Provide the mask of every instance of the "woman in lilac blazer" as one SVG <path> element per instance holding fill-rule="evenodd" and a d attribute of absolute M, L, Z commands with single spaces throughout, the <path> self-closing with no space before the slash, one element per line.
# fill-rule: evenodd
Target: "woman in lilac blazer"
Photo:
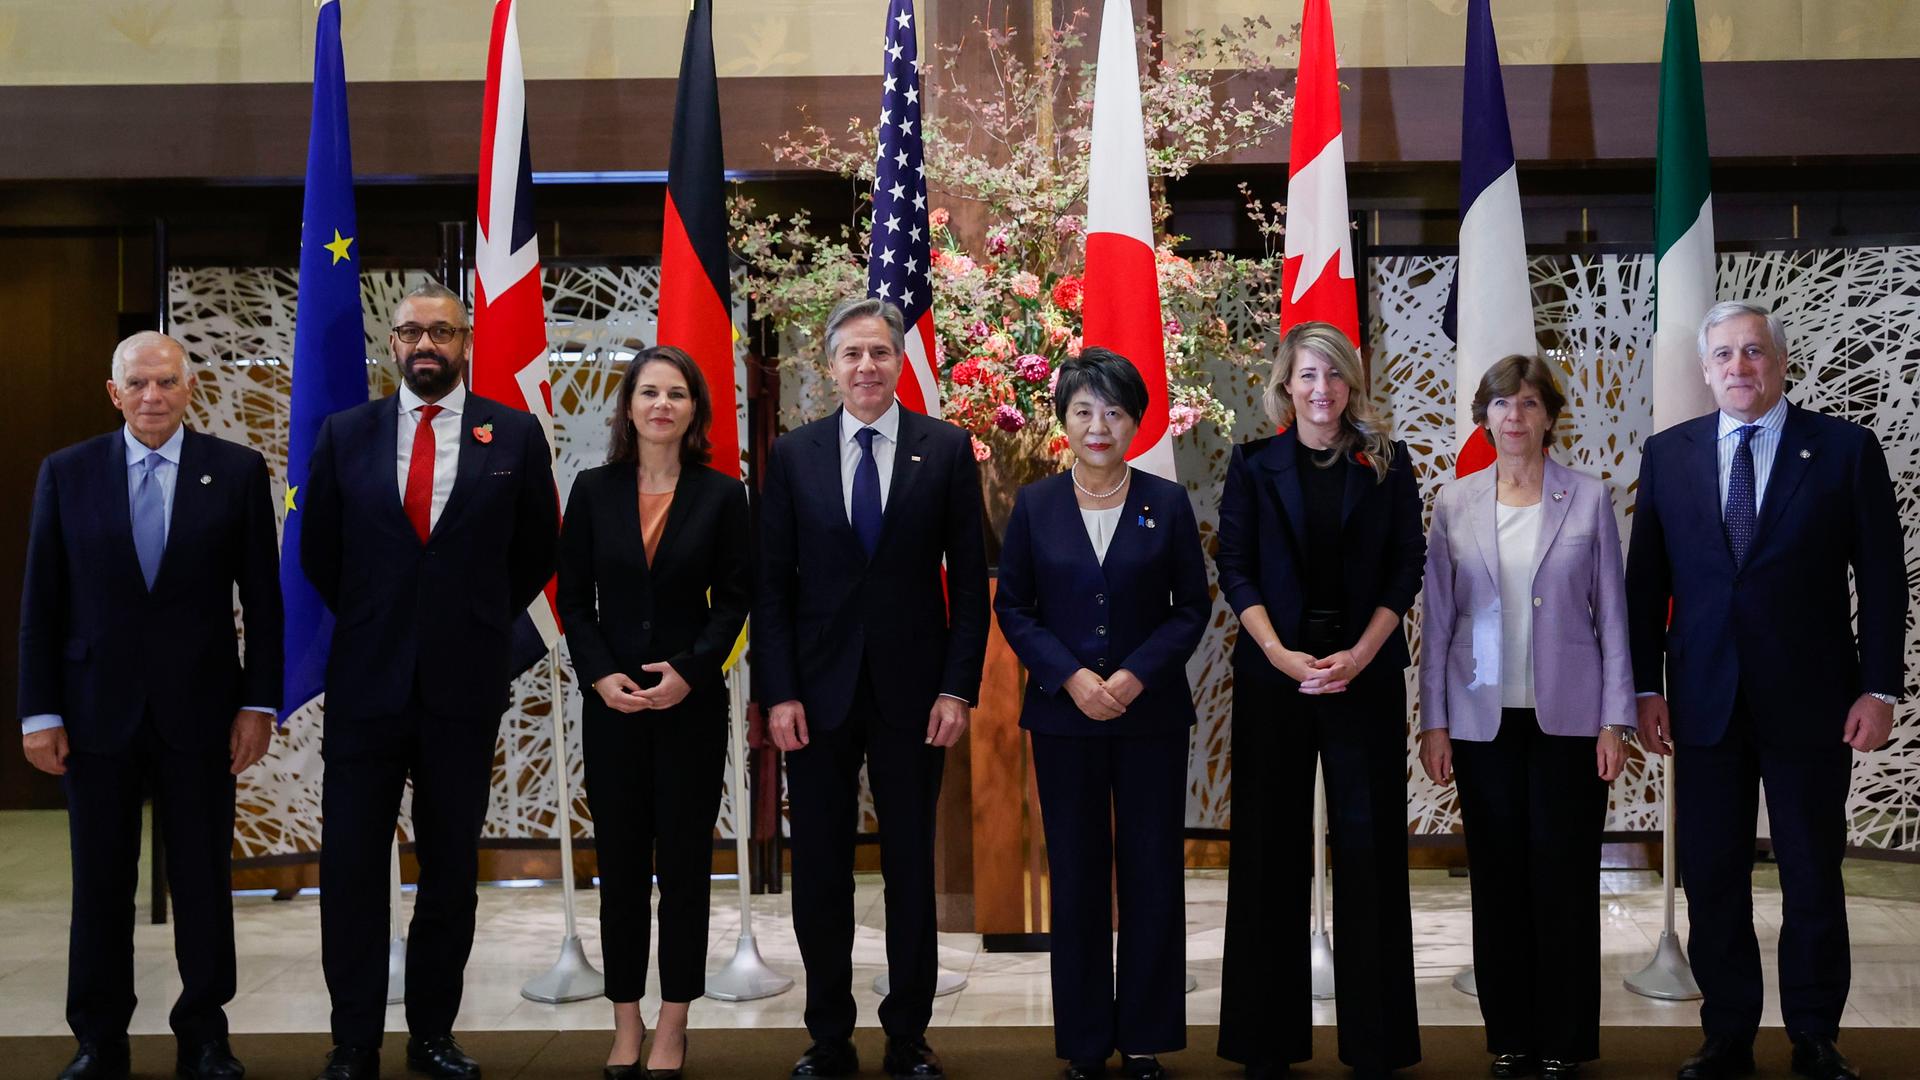
<path fill-rule="evenodd" d="M 1494 464 L 1448 484 L 1437 497 L 1427 548 L 1420 667 L 1420 757 L 1428 777 L 1443 785 L 1457 779 L 1471 872 L 1475 972 L 1494 1076 L 1567 1077 L 1598 1054 L 1600 975 L 1595 883 L 1610 782 L 1619 774 L 1637 721 L 1627 636 L 1621 545 L 1607 484 L 1554 462 L 1545 452 L 1565 401 L 1544 361 L 1516 354 L 1491 366 L 1474 396 L 1472 416 L 1497 455 Z"/>

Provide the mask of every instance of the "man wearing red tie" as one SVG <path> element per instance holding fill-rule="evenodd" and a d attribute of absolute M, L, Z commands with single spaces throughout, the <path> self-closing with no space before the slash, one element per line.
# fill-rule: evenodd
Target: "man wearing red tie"
<path fill-rule="evenodd" d="M 322 1080 L 377 1078 L 385 1012 L 389 848 L 405 783 L 413 780 L 412 822 L 421 872 L 408 941 L 406 980 L 407 1067 L 450 1080 L 478 1077 L 480 1068 L 451 1038 L 474 928 L 478 837 L 484 821 L 499 718 L 508 703 L 512 625 L 552 574 L 558 519 L 548 444 L 533 416 L 468 392 L 463 383 L 472 347 L 466 307 L 452 291 L 430 282 L 410 291 L 394 311 L 389 346 L 404 384 L 396 394 L 329 416 L 316 440 L 303 506 L 302 566 L 336 618 L 327 677 L 321 867 L 323 966 L 332 999 L 333 1050 Z"/>

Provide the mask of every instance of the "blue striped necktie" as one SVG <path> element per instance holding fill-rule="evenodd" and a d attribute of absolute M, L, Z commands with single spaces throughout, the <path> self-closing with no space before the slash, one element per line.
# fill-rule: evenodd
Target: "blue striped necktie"
<path fill-rule="evenodd" d="M 164 500 L 157 471 L 164 459 L 158 452 L 150 452 L 141 463 L 142 471 L 133 496 L 132 531 L 138 559 L 146 585 L 151 590 L 156 579 L 165 545 L 166 531 Z"/>
<path fill-rule="evenodd" d="M 1735 450 L 1729 473 L 1729 486 L 1724 525 L 1730 550 L 1737 568 L 1744 566 L 1756 537 L 1756 511 L 1755 466 L 1750 440 L 1759 429 L 1758 425 L 1745 425 L 1738 429 L 1739 442 Z"/>

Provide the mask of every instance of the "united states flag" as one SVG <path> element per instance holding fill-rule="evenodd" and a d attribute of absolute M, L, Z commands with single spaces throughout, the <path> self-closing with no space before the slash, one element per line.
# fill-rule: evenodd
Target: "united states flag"
<path fill-rule="evenodd" d="M 912 0 L 891 0 L 885 31 L 882 107 L 878 125 L 878 148 L 869 267 L 869 295 L 893 302 L 902 309 L 907 324 L 906 365 L 897 393 L 903 406 L 937 418 L 941 414 L 938 377 L 933 364 L 935 353 L 930 269 L 931 243 L 921 124 L 922 109 Z"/>

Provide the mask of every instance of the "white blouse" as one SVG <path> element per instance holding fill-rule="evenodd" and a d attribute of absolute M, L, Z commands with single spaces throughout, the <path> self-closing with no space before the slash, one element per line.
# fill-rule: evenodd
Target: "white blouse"
<path fill-rule="evenodd" d="M 1497 505 L 1497 544 L 1501 604 L 1502 706 L 1508 708 L 1531 708 L 1535 706 L 1532 625 L 1532 587 L 1533 565 L 1543 517 L 1542 502 L 1529 506 Z"/>
<path fill-rule="evenodd" d="M 1124 507 L 1124 504 L 1105 509 L 1079 509 L 1091 544 L 1099 561 L 1104 565 L 1104 560 Z"/>

